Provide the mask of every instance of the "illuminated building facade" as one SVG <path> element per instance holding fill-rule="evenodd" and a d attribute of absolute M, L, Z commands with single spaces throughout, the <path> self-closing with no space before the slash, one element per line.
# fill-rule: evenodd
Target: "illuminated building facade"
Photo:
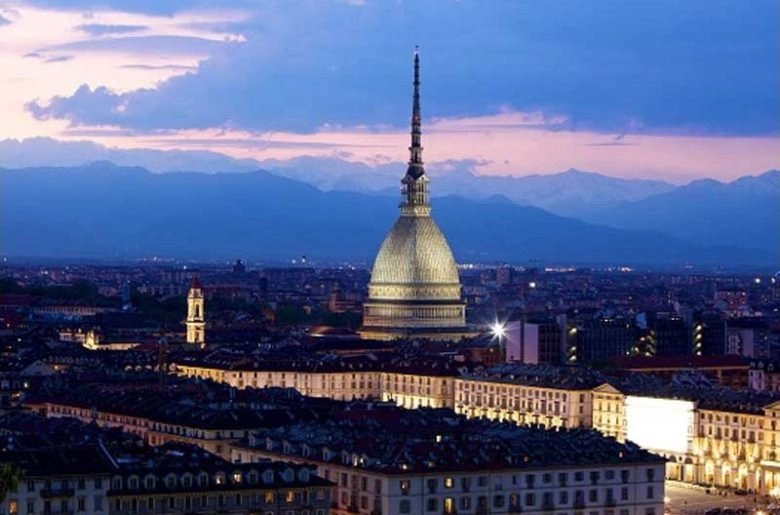
<path fill-rule="evenodd" d="M 383 241 L 374 264 L 368 289 L 368 299 L 364 304 L 364 318 L 360 336 L 371 339 L 390 340 L 409 336 L 443 340 L 457 340 L 467 335 L 465 320 L 465 303 L 462 299 L 459 273 L 451 250 L 444 236 L 431 216 L 428 186 L 430 181 L 425 173 L 422 158 L 420 102 L 419 54 L 415 51 L 414 64 L 414 85 L 410 158 L 408 169 L 402 181 L 403 200 L 400 206 L 401 214 Z"/>
<path fill-rule="evenodd" d="M 257 386 L 291 386 L 305 394 L 339 399 L 370 398 L 392 401 L 407 408 L 430 407 L 449 407 L 468 418 L 513 422 L 518 425 L 532 424 L 548 428 L 592 428 L 619 441 L 631 440 L 667 457 L 666 477 L 690 483 L 701 483 L 780 495 L 780 400 L 769 393 L 739 391 L 719 386 L 679 391 L 671 389 L 657 391 L 641 382 L 633 388 L 596 374 L 589 375 L 579 368 L 523 365 L 505 365 L 480 374 L 453 372 L 440 376 L 425 370 L 389 370 L 373 369 L 317 372 L 291 368 L 287 371 L 229 370 L 177 364 L 178 374 L 212 378 L 239 387 L 252 386 L 251 381 L 257 381 Z"/>
<path fill-rule="evenodd" d="M 728 402 L 716 402 L 711 399 L 686 399 L 640 395 L 625 395 L 614 389 L 594 393 L 593 427 L 622 441 L 631 440 L 648 449 L 667 457 L 666 477 L 680 481 L 742 490 L 780 497 L 780 428 L 777 421 L 780 416 L 780 401 L 763 404 L 760 397 L 753 400 L 745 396 Z"/>
<path fill-rule="evenodd" d="M 205 344 L 205 327 L 204 296 L 202 287 L 199 279 L 195 277 L 192 282 L 187 298 L 186 343 L 202 346 Z"/>
<path fill-rule="evenodd" d="M 374 407 L 352 414 L 351 419 L 288 427 L 253 434 L 246 445 L 233 446 L 231 461 L 235 463 L 252 463 L 264 459 L 315 464 L 319 476 L 337 483 L 333 515 L 361 514 L 365 515 L 434 513 L 452 515 L 460 513 L 493 514 L 523 513 L 532 514 L 595 512 L 607 515 L 662 515 L 664 496 L 664 460 L 631 444 L 624 445 L 591 431 L 556 431 L 477 420 L 453 419 L 449 414 L 427 410 L 408 411 L 399 415 L 382 408 Z M 567 450 L 556 454 L 549 451 L 555 448 Z M 385 422 L 394 419 L 392 427 Z"/>

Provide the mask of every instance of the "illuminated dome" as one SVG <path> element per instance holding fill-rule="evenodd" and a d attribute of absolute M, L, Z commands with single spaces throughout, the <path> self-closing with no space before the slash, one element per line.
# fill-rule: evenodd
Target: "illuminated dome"
<path fill-rule="evenodd" d="M 381 246 L 372 270 L 369 296 L 374 299 L 383 298 L 390 299 L 427 298 L 438 299 L 445 298 L 460 300 L 460 285 L 457 267 L 448 243 L 431 216 L 401 216 L 388 233 Z"/>
<path fill-rule="evenodd" d="M 461 299 L 461 288 L 457 267 L 448 243 L 430 214 L 431 209 L 428 193 L 429 180 L 425 173 L 422 160 L 421 125 L 419 102 L 419 55 L 415 52 L 414 93 L 409 167 L 402 181 L 404 198 L 400 206 L 400 216 L 383 241 L 374 264 L 368 290 L 368 300 L 364 304 L 363 326 L 360 332 L 364 338 L 391 339 L 412 336 L 434 339 L 458 339 L 467 335 L 465 323 L 465 304 Z"/>

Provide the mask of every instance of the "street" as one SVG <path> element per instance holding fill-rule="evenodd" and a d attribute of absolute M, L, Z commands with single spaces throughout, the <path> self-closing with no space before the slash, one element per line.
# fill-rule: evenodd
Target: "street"
<path fill-rule="evenodd" d="M 665 486 L 665 496 L 668 500 L 666 506 L 666 513 L 674 515 L 694 515 L 703 513 L 712 508 L 746 509 L 752 512 L 757 506 L 764 506 L 760 497 L 756 503 L 754 495 L 737 495 L 730 493 L 726 496 L 720 495 L 713 489 L 709 494 L 702 488 L 670 481 L 666 481 Z"/>

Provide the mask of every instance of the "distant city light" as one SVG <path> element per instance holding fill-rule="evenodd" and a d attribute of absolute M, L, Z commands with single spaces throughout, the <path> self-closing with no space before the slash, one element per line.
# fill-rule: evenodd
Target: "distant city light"
<path fill-rule="evenodd" d="M 537 283 L 533 281 L 532 281 L 528 283 L 529 288 L 533 288 L 532 289 L 537 287 Z"/>
<path fill-rule="evenodd" d="M 761 279 L 760 277 L 756 277 L 754 280 L 755 283 L 757 284 L 761 284 Z"/>

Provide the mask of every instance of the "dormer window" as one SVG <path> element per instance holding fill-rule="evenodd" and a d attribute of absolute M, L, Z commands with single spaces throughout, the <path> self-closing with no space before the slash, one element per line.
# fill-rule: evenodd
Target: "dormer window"
<path fill-rule="evenodd" d="M 263 482 L 266 484 L 273 484 L 274 480 L 274 472 L 271 470 L 267 470 L 263 472 Z"/>
<path fill-rule="evenodd" d="M 144 485 L 146 489 L 150 489 L 150 490 L 155 488 L 156 481 L 154 476 L 147 476 L 144 481 Z"/>
<path fill-rule="evenodd" d="M 233 482 L 236 483 L 241 483 L 242 481 L 242 473 L 239 471 L 234 471 L 232 477 Z"/>

